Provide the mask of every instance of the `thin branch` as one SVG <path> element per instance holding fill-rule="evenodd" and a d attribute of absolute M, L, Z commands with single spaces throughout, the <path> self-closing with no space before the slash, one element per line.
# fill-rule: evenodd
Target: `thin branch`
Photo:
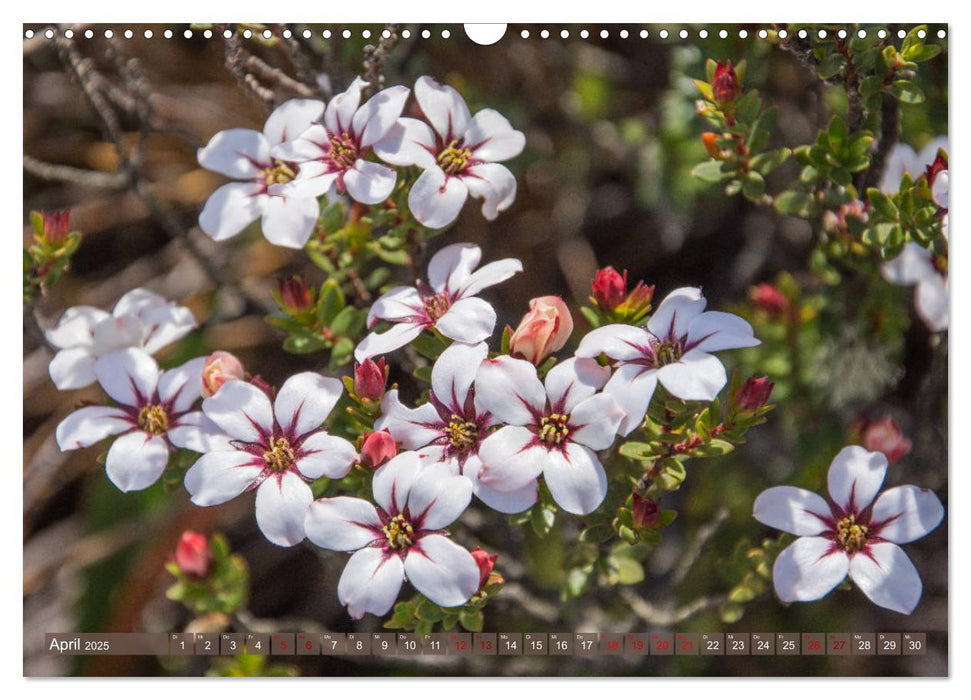
<path fill-rule="evenodd" d="M 620 596 L 628 605 L 632 613 L 644 623 L 661 627 L 670 627 L 678 624 L 708 610 L 719 607 L 728 600 L 727 594 L 721 594 L 700 597 L 680 607 L 662 607 L 653 605 L 629 588 L 620 588 Z"/>
<path fill-rule="evenodd" d="M 728 508 L 721 507 L 715 514 L 713 520 L 699 529 L 693 546 L 681 558 L 672 574 L 670 588 L 676 588 L 684 581 L 688 573 L 704 552 L 708 544 L 726 522 L 729 516 Z"/>
<path fill-rule="evenodd" d="M 23 169 L 29 173 L 44 180 L 67 182 L 89 187 L 112 189 L 122 189 L 130 185 L 130 178 L 126 172 L 112 172 L 96 171 L 78 168 L 71 166 L 47 163 L 25 154 L 23 158 Z"/>
<path fill-rule="evenodd" d="M 898 100 L 889 94 L 885 94 L 882 99 L 880 133 L 877 144 L 877 148 L 872 157 L 870 167 L 867 171 L 864 183 L 864 188 L 877 186 L 881 180 L 886 164 L 889 153 L 898 140 L 900 128 L 900 110 Z"/>
<path fill-rule="evenodd" d="M 369 95 L 383 88 L 384 82 L 383 70 L 391 50 L 398 40 L 397 26 L 393 24 L 387 24 L 377 45 L 366 45 L 364 49 L 365 58 L 363 63 L 364 71 L 364 78 L 368 83 L 366 90 Z"/>

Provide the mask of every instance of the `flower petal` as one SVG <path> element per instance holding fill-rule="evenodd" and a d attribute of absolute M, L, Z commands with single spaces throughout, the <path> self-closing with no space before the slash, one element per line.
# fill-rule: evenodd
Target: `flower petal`
<path fill-rule="evenodd" d="M 926 536 L 938 526 L 944 517 L 944 509 L 939 498 L 933 491 L 910 485 L 905 485 L 889 489 L 881 494 L 873 504 L 871 519 L 871 527 L 876 535 L 883 539 L 899 544 L 907 543 Z"/>
<path fill-rule="evenodd" d="M 776 486 L 763 491 L 756 499 L 753 505 L 753 517 L 765 525 L 799 536 L 812 536 L 821 534 L 827 528 L 827 524 L 832 518 L 829 506 L 821 496 L 805 489 L 789 486 Z"/>
<path fill-rule="evenodd" d="M 445 607 L 453 607 L 461 605 L 477 592 L 479 585 L 479 569 L 474 559 L 468 551 L 442 535 L 435 534 L 422 537 L 409 549 L 404 562 L 404 570 L 407 577 L 414 587 L 433 602 Z"/>
<path fill-rule="evenodd" d="M 481 501 L 491 508 L 502 513 L 511 514 L 523 512 L 536 503 L 538 495 L 537 482 L 534 478 L 524 487 L 510 491 L 500 491 L 483 484 L 478 478 L 483 465 L 478 456 L 470 455 L 466 460 L 463 471 L 464 476 L 470 480 L 473 492 Z"/>
<path fill-rule="evenodd" d="M 916 607 L 922 595 L 922 583 L 918 572 L 905 552 L 896 544 L 888 542 L 869 545 L 866 552 L 857 553 L 850 562 L 849 575 L 862 592 L 875 604 L 902 614 L 911 614 Z"/>
<path fill-rule="evenodd" d="M 355 113 L 360 105 L 361 91 L 369 83 L 357 76 L 347 90 L 334 96 L 327 105 L 324 114 L 324 123 L 330 133 L 338 135 L 351 131 Z"/>
<path fill-rule="evenodd" d="M 56 326 L 45 331 L 45 339 L 52 345 L 58 348 L 69 348 L 81 345 L 90 346 L 92 342 L 94 330 L 97 324 L 111 316 L 106 312 L 98 308 L 87 306 L 76 306 L 68 309 L 61 317 Z"/>
<path fill-rule="evenodd" d="M 277 197 L 271 196 L 266 198 L 263 212 L 262 225 L 263 234 L 271 244 L 294 249 L 302 249 L 311 236 L 319 214 L 319 206 L 315 197 Z"/>
<path fill-rule="evenodd" d="M 112 316 L 119 317 L 125 315 L 139 315 L 143 312 L 153 308 L 171 306 L 170 302 L 162 296 L 145 288 L 135 288 L 125 293 L 116 303 L 112 311 Z"/>
<path fill-rule="evenodd" d="M 169 450 L 165 439 L 160 436 L 154 436 L 141 431 L 133 431 L 116 439 L 109 449 L 105 460 L 106 472 L 110 480 L 123 492 L 142 490 L 154 484 L 162 474 L 168 462 Z"/>
<path fill-rule="evenodd" d="M 99 442 L 109 436 L 123 432 L 134 427 L 130 418 L 122 411 L 114 407 L 102 406 L 86 406 L 71 413 L 58 424 L 55 433 L 57 444 L 62 451 L 84 448 Z"/>
<path fill-rule="evenodd" d="M 909 286 L 938 275 L 932 264 L 932 253 L 927 249 L 914 242 L 908 242 L 904 246 L 899 255 L 893 259 L 881 265 L 880 270 L 882 277 L 892 284 L 903 286 Z"/>
<path fill-rule="evenodd" d="M 414 409 L 409 408 L 398 400 L 398 390 L 388 390 L 381 400 L 382 415 L 375 423 L 375 430 L 386 430 L 407 450 L 415 450 L 426 446 L 442 435 L 442 419 L 432 404 L 426 403 Z"/>
<path fill-rule="evenodd" d="M 446 227 L 456 219 L 468 195 L 468 187 L 459 177 L 448 177 L 440 167 L 434 166 L 424 170 L 409 191 L 408 206 L 417 221 L 429 228 L 437 229 Z"/>
<path fill-rule="evenodd" d="M 343 173 L 343 182 L 351 198 L 364 204 L 374 205 L 385 201 L 393 192 L 396 180 L 396 172 L 382 164 L 358 159 L 354 164 L 354 166 Z"/>
<path fill-rule="evenodd" d="M 302 475 L 310 479 L 315 479 L 325 476 L 334 479 L 346 476 L 354 462 L 358 459 L 358 455 L 353 445 L 346 439 L 330 435 L 322 431 L 313 434 L 303 441 L 300 447 L 302 454 L 297 461 L 296 466 Z"/>
<path fill-rule="evenodd" d="M 454 474 L 445 464 L 429 464 L 423 468 L 415 479 L 409 492 L 407 502 L 412 524 L 419 530 L 437 530 L 446 527 L 455 521 L 463 513 L 470 503 L 472 494 L 472 486 L 467 478 Z"/>
<path fill-rule="evenodd" d="M 420 456 L 415 452 L 403 452 L 390 460 L 375 472 L 372 484 L 372 489 L 375 501 L 386 513 L 392 516 L 402 513 L 407 503 L 410 490 L 422 467 Z"/>
<path fill-rule="evenodd" d="M 432 390 L 436 399 L 450 408 L 454 413 L 462 413 L 470 389 L 475 379 L 479 366 L 488 354 L 488 346 L 484 343 L 469 345 L 456 343 L 444 350 L 433 365 L 431 376 Z"/>
<path fill-rule="evenodd" d="M 77 389 L 88 386 L 97 380 L 94 370 L 95 359 L 90 347 L 81 346 L 61 350 L 56 353 L 49 365 L 49 374 L 56 387 L 61 391 Z"/>
<path fill-rule="evenodd" d="M 234 182 L 222 186 L 209 197 L 199 216 L 199 226 L 208 235 L 216 241 L 221 241 L 235 236 L 260 216 L 269 197 L 260 194 L 260 186 L 255 182 Z"/>
<path fill-rule="evenodd" d="M 154 359 L 142 350 L 131 348 L 127 348 L 108 353 L 99 357 L 95 363 L 95 372 L 99 382 L 107 394 L 118 403 L 127 406 L 139 406 L 154 395 L 159 378 L 159 369 Z"/>
<path fill-rule="evenodd" d="M 138 315 L 145 329 L 144 349 L 149 353 L 153 354 L 164 347 L 182 338 L 196 327 L 196 322 L 192 313 L 187 307 L 167 303 L 161 306 L 155 306 L 142 310 Z"/>
<path fill-rule="evenodd" d="M 410 92 L 408 88 L 399 85 L 390 87 L 379 91 L 359 108 L 353 116 L 352 124 L 354 133 L 358 136 L 361 147 L 369 147 L 382 139 L 395 124 L 402 112 Z"/>
<path fill-rule="evenodd" d="M 374 506 L 363 499 L 347 497 L 336 497 L 316 500 L 310 506 L 305 517 L 305 529 L 307 538 L 315 544 L 323 548 L 336 551 L 353 551 L 365 547 L 381 536 L 382 521 Z"/>
<path fill-rule="evenodd" d="M 492 359 L 487 359 L 482 362 L 476 376 L 476 402 L 505 423 L 522 426 L 532 424 L 534 416 L 544 411 L 546 406 L 546 390 L 538 378 L 536 368 L 529 362 L 505 356 Z"/>
<path fill-rule="evenodd" d="M 674 290 L 666 296 L 648 322 L 647 329 L 660 340 L 679 339 L 686 335 L 692 321 L 703 312 L 707 303 L 701 292 L 701 288 L 685 287 Z"/>
<path fill-rule="evenodd" d="M 489 263 L 469 275 L 462 284 L 455 289 L 461 297 L 469 297 L 474 296 L 484 289 L 498 284 L 510 278 L 523 270 L 522 262 L 514 258 L 507 258 Z"/>
<path fill-rule="evenodd" d="M 337 591 L 339 602 L 347 607 L 348 613 L 353 619 L 360 619 L 367 613 L 382 616 L 390 610 L 397 598 L 404 579 L 404 566 L 400 557 L 377 547 L 369 547 L 357 551 L 349 560 L 340 578 Z"/>
<path fill-rule="evenodd" d="M 585 446 L 567 441 L 565 451 L 549 450 L 549 460 L 543 472 L 547 487 L 557 504 L 570 513 L 584 515 L 591 513 L 603 502 L 607 492 L 607 480 L 605 471 L 595 453 Z"/>
<path fill-rule="evenodd" d="M 541 446 L 532 446 L 537 437 L 530 431 L 520 426 L 505 426 L 487 437 L 480 445 L 478 455 L 483 465 L 479 473 L 480 482 L 492 489 L 508 492 L 526 488 L 533 484 L 550 462 L 548 449 Z"/>
<path fill-rule="evenodd" d="M 143 343 L 146 333 L 145 327 L 137 316 L 130 315 L 110 317 L 98 323 L 94 330 L 91 350 L 94 355 L 99 356 L 114 350 L 119 350 L 125 348 L 143 348 Z"/>
<path fill-rule="evenodd" d="M 801 537 L 779 554 L 773 568 L 773 579 L 776 592 L 780 599 L 785 602 L 818 600 L 826 595 L 844 580 L 849 568 L 849 560 L 845 552 L 835 547 L 831 540 L 821 537 Z"/>
<path fill-rule="evenodd" d="M 415 287 L 399 286 L 391 289 L 383 294 L 372 304 L 367 317 L 367 324 L 370 329 L 378 320 L 383 319 L 391 320 L 410 319 L 422 313 L 423 303 L 420 295 Z"/>
<path fill-rule="evenodd" d="M 489 303 L 478 297 L 468 297 L 457 301 L 436 321 L 435 326 L 442 334 L 459 342 L 470 344 L 478 343 L 491 336 L 494 330 L 496 321 L 496 313 L 494 309 Z"/>
<path fill-rule="evenodd" d="M 184 481 L 185 488 L 189 492 L 192 502 L 199 506 L 211 506 L 221 504 L 237 496 L 253 484 L 263 471 L 263 463 L 256 464 L 253 455 L 242 451 L 232 450 L 211 452 L 203 455 L 187 470 Z"/>
<path fill-rule="evenodd" d="M 314 161 L 325 158 L 330 148 L 330 139 L 325 127 L 319 123 L 313 123 L 297 137 L 274 146 L 271 150 L 272 159 L 295 162 L 301 165 L 300 169 L 302 173 L 304 163 L 308 161 Z"/>
<path fill-rule="evenodd" d="M 255 504 L 255 512 L 258 525 L 267 540 L 280 546 L 293 546 L 305 538 L 304 521 L 309 506 L 313 501 L 311 489 L 301 478 L 292 472 L 286 472 L 278 476 L 272 476 L 264 481 L 257 489 Z"/>
<path fill-rule="evenodd" d="M 339 400 L 343 392 L 343 386 L 339 379 L 322 376 L 314 372 L 304 372 L 291 376 L 281 387 L 274 402 L 274 415 L 281 428 L 295 436 L 304 435 L 320 427 Z"/>
<path fill-rule="evenodd" d="M 429 76 L 422 76 L 415 83 L 415 95 L 418 103 L 427 120 L 446 143 L 463 136 L 469 127 L 471 115 L 464 99 L 453 87 L 442 85 Z"/>
<path fill-rule="evenodd" d="M 852 445 L 843 448 L 834 459 L 828 471 L 828 490 L 832 501 L 848 513 L 857 513 L 869 506 L 873 501 L 882 486 L 888 465 L 887 457 L 882 452 L 870 452 L 858 445 Z"/>
<path fill-rule="evenodd" d="M 475 244 L 467 243 L 456 243 L 444 247 L 434 254 L 428 264 L 428 282 L 433 289 L 439 292 L 447 290 L 453 292 L 461 289 L 481 260 L 481 248 Z"/>
<path fill-rule="evenodd" d="M 945 279 L 936 273 L 934 276 L 920 281 L 917 285 L 915 295 L 915 305 L 918 314 L 932 332 L 937 332 L 947 330 L 949 323 L 949 299 L 947 283 Z"/>
<path fill-rule="evenodd" d="M 356 361 L 361 362 L 370 357 L 387 354 L 406 345 L 419 336 L 424 328 L 420 325 L 412 323 L 396 323 L 384 333 L 372 332 L 357 345 L 354 353 Z"/>
<path fill-rule="evenodd" d="M 215 395 L 203 401 L 202 408 L 206 415 L 233 438 L 252 443 L 260 442 L 262 436 L 272 433 L 273 427 L 273 410 L 269 399 L 265 393 L 249 383 L 239 380 L 230 380 L 223 385 Z"/>
<path fill-rule="evenodd" d="M 570 421 L 571 431 L 569 439 L 595 450 L 606 449 L 612 445 L 617 434 L 619 426 L 626 415 L 614 397 L 608 394 L 599 394 L 590 397 L 577 405 L 570 413 Z"/>
<path fill-rule="evenodd" d="M 587 358 L 570 358 L 557 364 L 549 371 L 544 382 L 549 402 L 555 411 L 562 413 L 570 413 L 581 402 L 591 397 L 604 386 L 610 376 L 610 368 L 600 366 L 595 360 Z"/>
<path fill-rule="evenodd" d="M 517 183 L 515 177 L 505 166 L 495 163 L 481 163 L 469 167 L 461 176 L 463 181 L 472 197 L 483 199 L 482 214 L 487 220 L 492 221 L 496 219 L 499 213 L 507 209 L 514 203 L 517 192 Z"/>
<path fill-rule="evenodd" d="M 197 160 L 202 167 L 238 180 L 250 180 L 258 177 L 262 168 L 271 163 L 270 144 L 260 132 L 251 129 L 235 128 L 218 132 L 210 140 L 207 145 L 197 151 Z"/>
<path fill-rule="evenodd" d="M 688 335 L 688 347 L 710 353 L 721 350 L 756 346 L 762 342 L 754 337 L 754 331 L 749 323 L 737 315 L 716 311 L 707 311 L 696 316 L 689 326 Z"/>
<path fill-rule="evenodd" d="M 218 426 L 200 411 L 193 411 L 179 417 L 176 425 L 168 430 L 166 434 L 170 442 L 177 447 L 183 448 L 202 453 L 217 451 L 233 450 L 230 437 L 223 432 Z"/>
<path fill-rule="evenodd" d="M 650 348 L 651 335 L 641 328 L 624 324 L 610 324 L 591 331 L 583 337 L 576 351 L 578 357 L 594 358 L 605 353 L 610 359 L 625 361 L 630 361 L 652 356 Z"/>
<path fill-rule="evenodd" d="M 718 358 L 703 351 L 695 349 L 686 353 L 676 362 L 661 367 L 657 373 L 658 380 L 671 394 L 685 400 L 713 401 L 727 382 L 724 366 Z"/>
<path fill-rule="evenodd" d="M 411 118 L 400 118 L 388 131 L 386 135 L 372 147 L 374 152 L 383 160 L 389 164 L 403 166 L 417 166 L 425 170 L 436 166 L 436 140 L 432 128 L 425 122 Z"/>
<path fill-rule="evenodd" d="M 637 364 L 626 364 L 619 367 L 604 387 L 603 393 L 614 397 L 621 409 L 625 414 L 618 427 L 618 434 L 625 436 L 640 426 L 647 410 L 656 387 L 658 379 L 656 370 Z"/>
<path fill-rule="evenodd" d="M 284 184 L 276 183 L 268 189 L 269 195 L 297 199 L 307 199 L 319 197 L 329 192 L 336 182 L 342 171 L 335 168 L 331 161 L 319 160 L 313 160 L 302 163 L 296 177 L 292 180 Z"/>
<path fill-rule="evenodd" d="M 263 130 L 263 134 L 271 147 L 296 139 L 322 117 L 324 110 L 324 104 L 321 100 L 305 99 L 290 99 L 283 103 L 272 112 L 266 121 Z"/>
<path fill-rule="evenodd" d="M 494 109 L 485 109 L 476 113 L 469 123 L 465 136 L 465 143 L 473 152 L 473 157 L 477 160 L 493 162 L 505 161 L 520 155 L 525 145 L 525 135 L 521 132 L 514 129 L 506 118 Z"/>
<path fill-rule="evenodd" d="M 207 357 L 197 357 L 177 367 L 164 371 L 160 376 L 158 382 L 158 395 L 160 400 L 167 404 L 171 402 L 171 410 L 178 414 L 186 413 L 200 396 L 202 389 L 202 372 L 206 363 Z"/>

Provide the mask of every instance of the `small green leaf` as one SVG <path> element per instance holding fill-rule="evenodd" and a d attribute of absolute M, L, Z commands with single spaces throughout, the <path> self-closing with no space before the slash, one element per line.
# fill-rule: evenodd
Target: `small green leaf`
<path fill-rule="evenodd" d="M 692 175 L 697 178 L 705 182 L 714 183 L 720 182 L 733 177 L 733 171 L 727 171 L 723 169 L 724 162 L 720 161 L 710 160 L 695 166 L 692 170 Z"/>
<path fill-rule="evenodd" d="M 825 80 L 833 77 L 842 71 L 846 63 L 845 56 L 839 53 L 831 53 L 819 63 L 816 70 L 819 78 Z"/>
<path fill-rule="evenodd" d="M 776 197 L 774 201 L 774 206 L 777 211 L 783 214 L 807 218 L 813 206 L 813 198 L 807 193 L 795 191 L 785 191 Z"/>
<path fill-rule="evenodd" d="M 776 150 L 768 151 L 752 158 L 750 162 L 752 169 L 759 172 L 764 176 L 778 168 L 788 159 L 791 154 L 790 148 L 782 148 Z"/>
<path fill-rule="evenodd" d="M 755 202 L 759 202 L 765 193 L 765 181 L 759 173 L 753 171 L 746 174 L 745 178 L 742 185 L 742 191 L 744 196 L 751 201 Z"/>
<path fill-rule="evenodd" d="M 459 622 L 464 629 L 470 632 L 479 632 L 483 629 L 484 617 L 481 610 L 470 611 L 466 610 L 459 614 Z"/>
<path fill-rule="evenodd" d="M 887 219 L 894 221 L 898 219 L 899 213 L 892 200 L 888 196 L 878 189 L 874 188 L 868 188 L 866 192 L 869 202 L 877 212 Z"/>
<path fill-rule="evenodd" d="M 322 349 L 326 346 L 325 340 L 317 336 L 304 335 L 300 336 L 291 336 L 285 340 L 283 347 L 285 351 L 297 354 L 306 354 L 316 352 Z"/>
<path fill-rule="evenodd" d="M 891 95 L 892 95 L 905 104 L 918 104 L 924 101 L 924 95 L 920 88 L 911 81 L 905 80 L 897 80 L 888 89 Z"/>

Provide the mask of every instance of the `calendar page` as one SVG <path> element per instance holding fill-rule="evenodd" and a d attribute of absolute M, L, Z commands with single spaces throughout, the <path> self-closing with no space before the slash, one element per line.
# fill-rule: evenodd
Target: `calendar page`
<path fill-rule="evenodd" d="M 948 607 L 949 221 L 948 26 L 939 24 L 27 24 L 23 25 L 23 676 L 593 676 L 948 676 Z"/>

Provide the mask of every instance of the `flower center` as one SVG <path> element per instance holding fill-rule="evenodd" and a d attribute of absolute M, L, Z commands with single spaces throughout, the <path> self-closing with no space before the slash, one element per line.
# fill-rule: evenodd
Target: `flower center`
<path fill-rule="evenodd" d="M 472 152 L 464 146 L 460 147 L 458 140 L 452 140 L 440 153 L 437 158 L 437 162 L 444 172 L 449 175 L 453 175 L 464 170 L 472 157 Z"/>
<path fill-rule="evenodd" d="M 423 298 L 423 307 L 425 312 L 432 321 L 436 321 L 444 315 L 451 306 L 451 302 L 446 293 L 440 292 Z"/>
<path fill-rule="evenodd" d="M 272 185 L 277 184 L 286 184 L 293 180 L 296 176 L 296 170 L 291 165 L 279 160 L 274 160 L 274 166 L 265 168 L 261 172 L 261 176 L 264 182 L 265 187 L 268 188 Z"/>
<path fill-rule="evenodd" d="M 138 424 L 141 429 L 146 432 L 153 435 L 160 435 L 165 433 L 168 428 L 168 417 L 166 411 L 161 406 L 149 404 L 142 407 L 139 413 L 138 420 Z"/>
<path fill-rule="evenodd" d="M 399 514 L 394 517 L 382 528 L 388 540 L 389 546 L 393 549 L 404 549 L 411 546 L 414 542 L 414 527 L 406 520 L 404 516 Z"/>
<path fill-rule="evenodd" d="M 679 360 L 683 354 L 683 343 L 677 340 L 670 340 L 664 341 L 652 340 L 651 345 L 654 357 L 654 361 L 655 367 L 661 367 L 675 362 Z"/>
<path fill-rule="evenodd" d="M 445 426 L 444 431 L 448 437 L 450 444 L 456 449 L 460 451 L 465 451 L 475 444 L 478 439 L 478 428 L 475 423 L 466 421 L 453 413 L 450 418 L 450 422 Z"/>
<path fill-rule="evenodd" d="M 330 137 L 330 149 L 328 153 L 328 158 L 334 162 L 340 169 L 347 169 L 352 167 L 358 158 L 359 154 L 357 145 L 354 139 L 347 132 L 343 132 L 339 135 L 334 135 Z"/>
<path fill-rule="evenodd" d="M 852 553 L 862 550 L 866 544 L 868 532 L 867 526 L 856 522 L 856 516 L 851 515 L 838 522 L 837 526 L 836 541 L 841 545 L 846 552 Z"/>
<path fill-rule="evenodd" d="M 295 457 L 293 449 L 287 439 L 282 437 L 274 437 L 270 439 L 270 449 L 264 452 L 263 457 L 267 468 L 274 472 L 278 473 L 286 471 L 291 468 L 295 461 Z"/>
<path fill-rule="evenodd" d="M 559 445 L 566 439 L 570 432 L 568 425 L 569 416 L 565 414 L 553 413 L 540 418 L 538 435 L 540 439 L 550 445 Z"/>

